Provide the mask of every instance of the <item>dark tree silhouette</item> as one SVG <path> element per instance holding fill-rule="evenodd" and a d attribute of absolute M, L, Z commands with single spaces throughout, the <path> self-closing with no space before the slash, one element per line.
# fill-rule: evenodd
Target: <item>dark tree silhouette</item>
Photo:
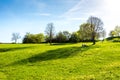
<path fill-rule="evenodd" d="M 51 23 L 47 24 L 47 26 L 45 32 L 47 35 L 48 39 L 50 43 L 50 46 L 52 44 L 52 40 L 55 32 L 54 31 L 54 27 L 53 23 Z"/>
<path fill-rule="evenodd" d="M 95 39 L 97 35 L 98 34 L 102 32 L 103 30 L 103 22 L 101 21 L 102 20 L 97 17 L 94 17 L 92 16 L 88 18 L 90 19 L 86 20 L 88 21 L 86 22 L 90 24 L 91 38 L 93 42 L 93 46 L 95 43 Z"/>

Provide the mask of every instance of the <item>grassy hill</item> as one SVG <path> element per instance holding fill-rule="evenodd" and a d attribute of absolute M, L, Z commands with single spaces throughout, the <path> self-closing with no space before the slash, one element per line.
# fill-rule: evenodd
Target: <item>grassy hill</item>
<path fill-rule="evenodd" d="M 82 44 L 81 43 L 75 44 L 58 44 L 50 46 L 49 44 L 0 44 L 0 80 L 120 80 L 120 43 L 100 42 L 99 42 L 95 45 L 91 45 L 91 43 L 87 43 L 88 47 L 81 47 Z"/>

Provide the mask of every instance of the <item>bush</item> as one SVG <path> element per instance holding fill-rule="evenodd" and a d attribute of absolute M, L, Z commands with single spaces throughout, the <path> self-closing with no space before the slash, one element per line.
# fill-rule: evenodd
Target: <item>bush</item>
<path fill-rule="evenodd" d="M 40 43 L 44 42 L 44 35 L 42 33 L 38 34 L 33 34 L 27 33 L 24 38 L 23 41 L 23 43 Z"/>
<path fill-rule="evenodd" d="M 115 36 L 117 37 L 110 37 L 106 38 L 107 41 L 118 42 L 120 42 L 120 36 Z"/>

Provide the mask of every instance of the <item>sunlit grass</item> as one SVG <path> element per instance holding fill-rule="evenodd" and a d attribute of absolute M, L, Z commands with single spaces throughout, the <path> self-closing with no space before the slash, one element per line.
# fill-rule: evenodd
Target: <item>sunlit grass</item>
<path fill-rule="evenodd" d="M 28 80 L 119 80 L 120 78 L 120 43 L 100 42 L 99 42 L 95 45 L 90 45 L 93 43 L 85 43 L 89 46 L 87 47 L 81 47 L 82 43 L 74 44 L 59 44 L 50 46 L 49 44 L 0 44 L 0 80 L 2 79 L 3 80 Z"/>

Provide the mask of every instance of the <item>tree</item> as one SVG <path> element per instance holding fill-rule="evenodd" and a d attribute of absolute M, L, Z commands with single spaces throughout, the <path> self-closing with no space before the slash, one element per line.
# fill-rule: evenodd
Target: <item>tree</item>
<path fill-rule="evenodd" d="M 110 31 L 109 35 L 110 37 L 114 37 L 116 34 L 117 33 L 113 30 L 111 31 Z"/>
<path fill-rule="evenodd" d="M 70 42 L 74 42 L 75 43 L 79 42 L 79 37 L 77 32 L 73 32 L 71 35 L 70 40 Z"/>
<path fill-rule="evenodd" d="M 39 43 L 44 42 L 44 35 L 42 33 L 36 34 L 34 34 L 26 33 L 25 37 L 23 39 L 23 43 Z"/>
<path fill-rule="evenodd" d="M 67 42 L 66 41 L 66 36 L 62 33 L 64 32 L 59 32 L 56 36 L 56 42 L 61 43 Z"/>
<path fill-rule="evenodd" d="M 65 43 L 65 42 L 69 42 L 69 40 L 71 36 L 71 35 L 68 31 L 65 31 L 57 33 L 55 39 L 56 37 L 56 42 Z"/>
<path fill-rule="evenodd" d="M 50 46 L 52 44 L 52 40 L 55 32 L 54 31 L 54 27 L 53 23 L 51 23 L 47 24 L 47 26 L 45 32 L 47 35 L 47 37 L 50 43 Z"/>
<path fill-rule="evenodd" d="M 89 19 L 87 21 L 88 24 L 90 24 L 89 29 L 91 33 L 91 39 L 93 43 L 94 46 L 95 42 L 95 41 L 97 34 L 101 33 L 103 30 L 103 22 L 101 21 L 102 20 L 97 17 L 94 17 L 93 16 L 89 17 Z"/>
<path fill-rule="evenodd" d="M 80 40 L 83 41 L 90 40 L 91 38 L 91 37 L 90 24 L 88 23 L 84 23 L 80 25 L 80 28 L 78 32 L 79 34 Z"/>
<path fill-rule="evenodd" d="M 71 36 L 71 34 L 67 31 L 63 31 L 63 34 L 66 38 L 66 42 L 69 42 L 69 40 Z"/>
<path fill-rule="evenodd" d="M 120 26 L 116 26 L 114 30 L 116 34 L 116 36 L 120 36 Z"/>
<path fill-rule="evenodd" d="M 21 38 L 20 34 L 18 33 L 12 33 L 12 41 L 16 41 L 14 42 L 17 43 L 17 40 Z"/>
<path fill-rule="evenodd" d="M 33 37 L 33 35 L 28 32 L 27 32 L 23 39 L 23 43 L 33 43 L 34 42 Z"/>
<path fill-rule="evenodd" d="M 45 42 L 44 41 L 44 34 L 40 33 L 38 34 L 36 34 L 34 35 L 37 43 Z"/>

